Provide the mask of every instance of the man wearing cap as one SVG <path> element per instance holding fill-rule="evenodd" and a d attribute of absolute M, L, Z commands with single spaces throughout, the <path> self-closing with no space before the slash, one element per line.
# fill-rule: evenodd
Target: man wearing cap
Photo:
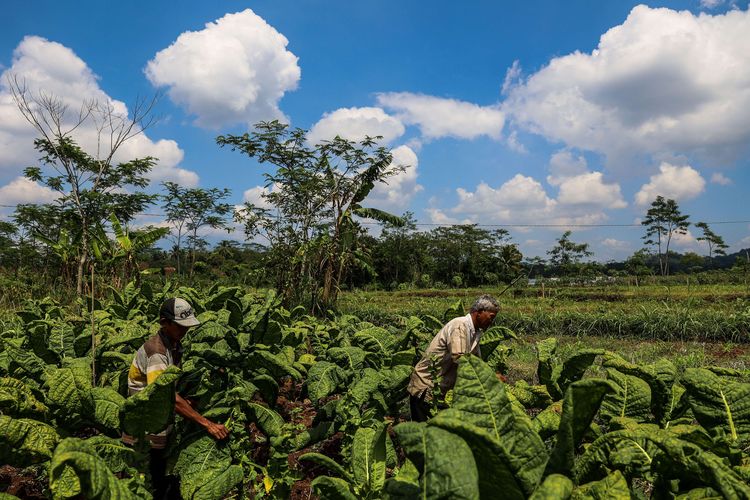
<path fill-rule="evenodd" d="M 170 298 L 163 303 L 160 310 L 160 330 L 156 335 L 148 339 L 136 353 L 128 373 L 128 394 L 132 395 L 142 390 L 170 366 L 180 366 L 183 350 L 181 342 L 189 328 L 200 324 L 194 314 L 192 306 L 182 298 Z M 147 435 L 151 445 L 150 468 L 155 499 L 166 498 L 170 485 L 166 478 L 166 460 L 164 454 L 168 435 L 172 428 L 170 424 L 165 430 L 157 434 Z M 225 439 L 230 432 L 224 425 L 210 421 L 197 412 L 183 397 L 176 393 L 175 412 L 184 418 L 203 426 L 210 435 L 216 439 Z M 127 444 L 134 444 L 134 437 L 123 434 L 123 441 Z M 170 489 L 174 490 L 176 486 L 172 485 Z"/>
<path fill-rule="evenodd" d="M 482 332 L 492 324 L 499 310 L 499 305 L 496 299 L 489 295 L 482 295 L 475 301 L 467 315 L 453 319 L 446 324 L 433 339 L 421 359 L 414 368 L 407 388 L 410 398 L 410 411 L 412 420 L 419 422 L 428 420 L 430 416 L 430 402 L 434 385 L 433 372 L 438 371 L 440 378 L 440 390 L 442 395 L 455 386 L 457 376 L 458 360 L 462 355 L 469 353 L 480 356 L 479 344 Z"/>

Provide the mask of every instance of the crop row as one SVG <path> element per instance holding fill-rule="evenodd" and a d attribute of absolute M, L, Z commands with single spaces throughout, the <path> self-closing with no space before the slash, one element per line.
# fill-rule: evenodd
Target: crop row
<path fill-rule="evenodd" d="M 384 328 L 347 314 L 323 321 L 306 315 L 304 309 L 284 310 L 273 294 L 251 295 L 236 287 L 214 287 L 204 292 L 190 288 L 137 289 L 131 285 L 104 304 L 73 318 L 50 300 L 29 303 L 19 314 L 20 322 L 0 333 L 0 462 L 36 477 L 52 498 L 148 498 L 148 479 L 142 446 L 126 447 L 117 439 L 122 431 L 138 436 L 160 430 L 173 416 L 174 390 L 193 401 L 204 416 L 227 424 L 232 434 L 219 443 L 189 422 L 178 419 L 168 453 L 170 470 L 180 478 L 183 498 L 267 497 L 287 498 L 308 485 L 322 498 L 603 498 L 650 494 L 655 498 L 750 498 L 750 385 L 745 372 L 713 367 L 678 371 L 668 359 L 647 365 L 635 365 L 604 349 L 582 349 L 561 360 L 554 337 L 537 343 L 538 366 L 533 379 L 506 384 L 499 379 L 513 353 L 513 330 L 495 326 L 482 336 L 482 358 L 467 356 L 460 361 L 457 384 L 444 403 L 434 402 L 434 417 L 424 424 L 404 421 L 405 385 L 417 356 L 445 319 L 464 313 L 458 303 L 439 316 L 401 316 Z M 158 328 L 154 321 L 162 299 L 176 294 L 192 302 L 202 323 L 186 336 L 183 370 L 171 368 L 139 394 L 125 399 L 127 370 L 135 350 Z"/>

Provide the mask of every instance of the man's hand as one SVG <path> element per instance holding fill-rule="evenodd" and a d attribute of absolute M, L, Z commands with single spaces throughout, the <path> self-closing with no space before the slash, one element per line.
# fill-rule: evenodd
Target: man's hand
<path fill-rule="evenodd" d="M 209 420 L 204 426 L 207 432 L 214 438 L 218 440 L 225 439 L 229 434 L 229 430 L 222 424 L 216 423 Z"/>

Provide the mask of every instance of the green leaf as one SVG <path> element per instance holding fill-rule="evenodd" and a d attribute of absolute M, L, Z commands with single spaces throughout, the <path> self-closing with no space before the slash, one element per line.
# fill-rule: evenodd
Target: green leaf
<path fill-rule="evenodd" d="M 353 342 L 365 350 L 376 354 L 379 356 L 389 357 L 392 353 L 395 343 L 394 336 L 384 329 L 379 327 L 370 327 L 356 332 L 352 338 Z"/>
<path fill-rule="evenodd" d="M 48 460 L 52 455 L 52 451 L 60 438 L 54 428 L 44 423 L 30 419 L 15 419 L 5 415 L 0 415 L 0 463 L 23 466 Z"/>
<path fill-rule="evenodd" d="M 615 390 L 607 395 L 602 403 L 601 415 L 607 421 L 612 418 L 621 417 L 628 417 L 639 422 L 646 422 L 650 420 L 651 396 L 651 391 L 649 386 L 644 380 L 637 376 L 624 374 L 613 368 L 607 368 L 607 377 Z"/>
<path fill-rule="evenodd" d="M 50 485 L 54 498 L 67 498 L 79 495 L 90 500 L 136 500 L 137 498 L 128 488 L 126 482 L 117 479 L 104 461 L 96 453 L 91 446 L 76 438 L 69 438 L 62 441 L 55 450 L 49 467 Z M 65 476 L 71 470 L 79 481 L 71 481 Z"/>
<path fill-rule="evenodd" d="M 422 423 L 407 422 L 393 427 L 398 439 L 407 456 L 414 464 L 420 472 L 420 498 L 431 499 L 449 498 L 454 499 L 479 499 L 478 477 L 476 465 L 470 448 L 462 438 L 443 429 Z"/>
<path fill-rule="evenodd" d="M 346 469 L 333 459 L 325 455 L 318 453 L 312 452 L 299 456 L 298 461 L 309 461 L 325 467 L 342 477 L 342 478 L 348 482 L 352 482 L 352 476 Z"/>
<path fill-rule="evenodd" d="M 126 399 L 120 411 L 120 428 L 126 433 L 135 437 L 150 433 L 158 433 L 165 429 L 172 419 L 174 414 L 175 396 L 175 384 L 179 378 L 181 370 L 174 366 L 170 366 L 152 383 L 148 385 L 142 390 Z"/>
<path fill-rule="evenodd" d="M 242 481 L 243 477 L 242 467 L 231 464 L 232 460 L 228 447 L 209 436 L 204 435 L 188 444 L 179 450 L 173 472 L 180 477 L 180 491 L 184 499 L 200 499 L 213 500 L 223 498 Z"/>
<path fill-rule="evenodd" d="M 366 357 L 368 353 L 363 349 L 356 347 L 331 347 L 326 353 L 329 358 L 343 368 L 351 370 L 357 370 L 362 368 Z"/>
<path fill-rule="evenodd" d="M 408 499 L 417 498 L 420 492 L 419 477 L 419 472 L 414 464 L 407 458 L 401 468 L 400 467 L 394 476 L 386 480 L 384 488 L 389 498 Z"/>
<path fill-rule="evenodd" d="M 543 482 L 534 492 L 530 499 L 531 500 L 564 500 L 568 499 L 573 491 L 573 482 L 566 476 L 558 474 L 552 474 L 547 476 Z"/>
<path fill-rule="evenodd" d="M 119 417 L 120 411 L 125 402 L 125 398 L 113 389 L 96 387 L 91 392 L 94 403 L 94 420 L 106 430 L 110 430 L 117 434 L 120 434 L 120 419 Z"/>
<path fill-rule="evenodd" d="M 560 473 L 568 476 L 572 471 L 577 449 L 580 444 L 584 434 L 588 429 L 602 402 L 604 396 L 616 389 L 606 380 L 592 378 L 574 382 L 569 385 L 564 398 L 560 423 L 555 446 L 551 454 L 545 470 L 546 474 Z"/>
<path fill-rule="evenodd" d="M 352 446 L 351 457 L 353 476 L 356 483 L 361 491 L 378 492 L 383 488 L 386 475 L 386 426 L 381 424 L 374 428 L 363 427 L 356 430 Z"/>
<path fill-rule="evenodd" d="M 705 429 L 721 428 L 733 440 L 743 445 L 750 442 L 750 384 L 720 377 L 708 370 L 699 368 L 686 369 L 681 381 L 686 390 L 686 394 L 691 408 L 696 419 Z"/>
<path fill-rule="evenodd" d="M 91 368 L 87 359 L 78 359 L 72 361 L 68 366 L 51 370 L 48 374 L 46 382 L 48 388 L 47 402 L 57 418 L 71 425 L 77 425 L 94 414 L 94 402 L 91 391 L 92 387 L 91 381 L 92 377 Z"/>
<path fill-rule="evenodd" d="M 527 496 L 531 494 L 541 479 L 548 454 L 545 445 L 533 428 L 528 416 L 512 404 L 505 390 L 505 385 L 498 380 L 493 370 L 478 357 L 469 355 L 460 358 L 456 385 L 453 390 L 453 404 L 450 412 L 458 412 L 460 421 L 482 428 L 498 445 L 498 463 L 493 467 L 501 467 L 502 471 L 489 468 L 489 463 L 485 459 L 484 450 L 472 449 L 479 471 L 480 485 L 483 495 L 497 493 L 497 482 L 492 479 L 496 474 L 507 474 L 515 479 L 521 496 Z M 508 487 L 503 490 L 508 495 Z"/>
<path fill-rule="evenodd" d="M 569 384 L 581 378 L 585 372 L 594 362 L 597 356 L 607 353 L 604 349 L 580 349 L 567 359 L 553 371 L 553 387 L 548 386 L 551 395 L 555 398 L 563 396 Z M 558 394 L 555 393 L 554 389 L 560 390 Z"/>
<path fill-rule="evenodd" d="M 0 413 L 17 417 L 26 416 L 33 417 L 37 416 L 42 417 L 48 412 L 48 407 L 38 400 L 28 386 L 23 381 L 13 378 L 5 377 L 0 379 Z"/>
<path fill-rule="evenodd" d="M 536 342 L 536 349 L 538 360 L 537 376 L 539 383 L 549 386 L 552 384 L 553 362 L 553 358 L 557 348 L 557 339 L 552 337 Z"/>
<path fill-rule="evenodd" d="M 626 480 L 621 471 L 617 470 L 598 481 L 589 483 L 582 485 L 573 492 L 572 499 L 577 500 L 589 499 L 600 500 L 619 499 L 628 500 L 632 497 Z"/>
<path fill-rule="evenodd" d="M 340 367 L 333 363 L 325 361 L 318 361 L 312 366 L 308 372 L 306 384 L 311 401 L 316 402 L 322 398 L 332 394 L 344 379 L 344 375 Z"/>
<path fill-rule="evenodd" d="M 352 492 L 349 483 L 342 479 L 323 476 L 319 476 L 312 481 L 311 486 L 314 491 L 321 499 L 330 500 L 357 500 L 358 497 Z"/>
<path fill-rule="evenodd" d="M 282 426 L 285 424 L 283 418 L 275 411 L 265 406 L 251 402 L 247 404 L 252 414 L 247 417 L 252 421 L 256 422 L 259 428 L 269 437 L 276 437 L 282 435 Z"/>

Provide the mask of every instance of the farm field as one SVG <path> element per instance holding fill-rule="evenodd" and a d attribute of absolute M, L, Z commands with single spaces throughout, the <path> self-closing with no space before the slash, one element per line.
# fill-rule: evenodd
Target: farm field
<path fill-rule="evenodd" d="M 457 383 L 428 423 L 408 423 L 405 384 L 420 352 L 446 319 L 460 315 L 479 293 L 499 290 L 422 290 L 394 292 L 348 292 L 341 295 L 339 314 L 325 320 L 307 315 L 303 309 L 284 310 L 274 293 L 221 286 L 203 289 L 132 284 L 78 315 L 46 298 L 2 314 L 0 336 L 0 493 L 25 498 L 148 498 L 144 449 L 124 447 L 118 438 L 122 430 L 137 436 L 158 430 L 171 420 L 175 387 L 207 417 L 226 424 L 232 435 L 220 443 L 178 417 L 168 460 L 186 498 L 482 498 L 507 498 L 706 497 L 750 498 L 750 399 L 747 298 L 740 286 L 672 287 L 665 298 L 665 287 L 547 289 L 543 298 L 530 287 L 503 295 L 497 323 L 482 337 L 482 356 L 462 359 Z M 124 378 L 135 350 L 158 328 L 155 319 L 161 300 L 175 294 L 192 302 L 203 323 L 186 336 L 183 370 L 169 369 L 141 394 L 125 399 Z M 718 317 L 729 333 L 710 326 Z"/>

